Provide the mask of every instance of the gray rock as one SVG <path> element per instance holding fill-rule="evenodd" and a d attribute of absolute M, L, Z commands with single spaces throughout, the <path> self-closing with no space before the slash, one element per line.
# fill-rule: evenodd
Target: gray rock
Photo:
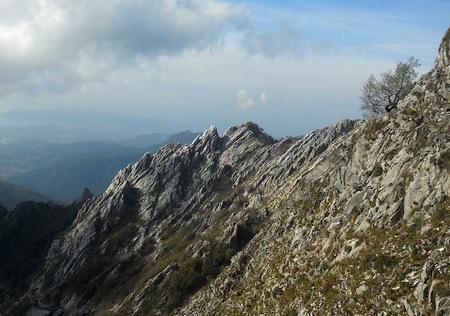
<path fill-rule="evenodd" d="M 439 316 L 446 316 L 450 315 L 450 297 L 446 297 L 439 299 L 439 300 L 436 305 L 436 315 Z"/>

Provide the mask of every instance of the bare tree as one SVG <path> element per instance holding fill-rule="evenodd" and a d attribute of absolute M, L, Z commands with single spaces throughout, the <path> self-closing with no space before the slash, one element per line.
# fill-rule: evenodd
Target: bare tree
<path fill-rule="evenodd" d="M 394 72 L 390 70 L 380 74 L 380 78 L 378 81 L 374 75 L 370 75 L 368 79 L 362 88 L 362 95 L 360 98 L 362 102 L 361 108 L 364 112 L 364 116 L 368 117 L 378 114 L 389 112 L 397 107 L 398 102 L 406 96 L 410 92 L 414 85 L 414 81 L 419 73 L 414 69 L 420 66 L 419 60 L 411 57 L 404 63 L 398 61 Z"/>

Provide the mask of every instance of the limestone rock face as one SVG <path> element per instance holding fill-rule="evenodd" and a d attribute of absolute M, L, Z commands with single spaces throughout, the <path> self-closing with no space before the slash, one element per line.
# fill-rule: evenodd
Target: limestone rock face
<path fill-rule="evenodd" d="M 58 315 L 266 315 L 450 315 L 450 143 L 450 102 L 449 32 L 440 47 L 434 68 L 421 78 L 409 96 L 400 102 L 397 111 L 363 121 L 346 120 L 299 138 L 272 139 L 251 121 L 229 129 L 221 136 L 213 126 L 188 145 L 169 144 L 154 155 L 146 154 L 137 162 L 118 173 L 107 190 L 101 196 L 88 198 L 71 227 L 53 242 L 45 263 L 20 301 L 9 309 L 7 315 L 21 310 Z"/>

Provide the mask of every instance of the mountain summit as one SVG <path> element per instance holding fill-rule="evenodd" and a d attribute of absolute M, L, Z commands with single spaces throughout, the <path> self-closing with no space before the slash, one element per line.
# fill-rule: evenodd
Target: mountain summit
<path fill-rule="evenodd" d="M 55 240 L 29 288 L 19 299 L 9 296 L 2 301 L 6 315 L 25 313 L 31 315 L 357 315 L 450 315 L 450 176 L 450 102 L 449 30 L 443 40 L 433 69 L 420 79 L 410 95 L 400 102 L 397 111 L 363 121 L 346 120 L 298 139 L 288 138 L 275 141 L 251 121 L 229 129 L 221 136 L 213 126 L 188 145 L 168 144 L 154 155 L 146 154 L 136 163 L 120 171 L 102 195 L 88 199 L 69 228 Z"/>

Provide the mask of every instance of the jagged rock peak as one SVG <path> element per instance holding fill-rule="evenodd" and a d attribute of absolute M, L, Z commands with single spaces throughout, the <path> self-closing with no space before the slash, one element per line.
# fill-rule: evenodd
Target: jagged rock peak
<path fill-rule="evenodd" d="M 85 202 L 91 198 L 95 196 L 94 195 L 88 188 L 84 188 L 84 189 L 81 195 L 73 204 L 80 204 Z"/>
<path fill-rule="evenodd" d="M 205 148 L 205 146 L 212 150 L 216 150 L 218 149 L 225 150 L 237 142 L 240 143 L 256 139 L 265 144 L 270 144 L 274 142 L 273 138 L 268 135 L 256 124 L 252 122 L 246 122 L 242 124 L 228 128 L 222 136 L 219 136 L 216 126 L 212 126 L 201 135 L 198 136 L 192 143 L 193 148 L 198 147 Z"/>
<path fill-rule="evenodd" d="M 441 44 L 440 44 L 438 57 L 436 59 L 435 64 L 437 68 L 440 68 L 448 73 L 450 68 L 450 28 L 449 28 L 446 33 L 442 40 Z"/>
<path fill-rule="evenodd" d="M 221 137 L 219 134 L 216 126 L 212 126 L 201 135 L 200 135 L 189 145 L 184 146 L 184 147 L 200 154 L 205 155 L 216 153 L 223 153 L 232 148 L 234 149 L 228 153 L 234 155 L 247 149 L 252 145 L 261 146 L 269 145 L 275 142 L 272 137 L 263 132 L 263 130 L 256 124 L 252 122 L 246 122 L 239 125 L 228 128 Z"/>
<path fill-rule="evenodd" d="M 202 163 L 203 159 L 207 159 L 210 166 L 217 165 L 219 169 L 226 165 L 231 165 L 235 164 L 244 157 L 247 153 L 251 152 L 250 147 L 254 150 L 270 145 L 274 144 L 275 140 L 264 132 L 258 125 L 252 122 L 247 122 L 240 125 L 228 128 L 222 136 L 220 136 L 216 126 L 212 126 L 203 133 L 195 138 L 191 144 L 184 145 L 173 143 L 168 144 L 164 146 L 154 155 L 147 153 L 135 164 L 129 165 L 118 173 L 106 191 L 108 194 L 123 186 L 128 180 L 132 187 L 149 173 L 154 175 L 159 173 L 159 177 L 169 177 L 168 175 L 175 177 L 180 168 L 184 170 L 186 168 L 194 170 Z M 220 164 L 218 160 L 216 160 L 222 155 Z M 160 183 L 158 179 L 155 183 Z"/>
<path fill-rule="evenodd" d="M 210 137 L 216 137 L 220 136 L 218 134 L 217 127 L 213 125 L 211 127 L 206 130 L 203 134 L 199 135 L 194 139 L 193 144 L 195 144 L 201 141 Z"/>
<path fill-rule="evenodd" d="M 235 143 L 239 144 L 242 142 L 252 140 L 250 139 L 258 140 L 266 145 L 274 143 L 274 139 L 270 136 L 265 133 L 258 125 L 252 122 L 246 122 L 240 125 L 228 128 L 223 135 L 224 143 L 223 145 L 225 149 L 230 147 Z"/>
<path fill-rule="evenodd" d="M 234 126 L 229 128 L 225 131 L 224 136 L 228 136 L 230 137 L 233 135 L 237 134 L 239 135 L 245 132 L 250 132 L 254 134 L 256 136 L 263 135 L 268 138 L 270 139 L 271 137 L 264 133 L 263 129 L 259 127 L 256 123 L 248 121 L 237 126 Z"/>
<path fill-rule="evenodd" d="M 191 145 L 199 151 L 202 152 L 209 150 L 215 151 L 217 147 L 218 147 L 221 140 L 217 130 L 217 127 L 213 125 L 208 129 L 201 135 L 197 136 L 194 140 Z"/>
<path fill-rule="evenodd" d="M 445 120 L 450 113 L 449 91 L 450 83 L 450 27 L 440 45 L 438 53 L 434 63 L 434 67 L 420 78 L 415 86 L 407 97 L 399 102 L 398 108 L 404 119 L 414 122 L 419 125 L 428 120 Z M 408 123 L 412 126 L 413 123 Z"/>

